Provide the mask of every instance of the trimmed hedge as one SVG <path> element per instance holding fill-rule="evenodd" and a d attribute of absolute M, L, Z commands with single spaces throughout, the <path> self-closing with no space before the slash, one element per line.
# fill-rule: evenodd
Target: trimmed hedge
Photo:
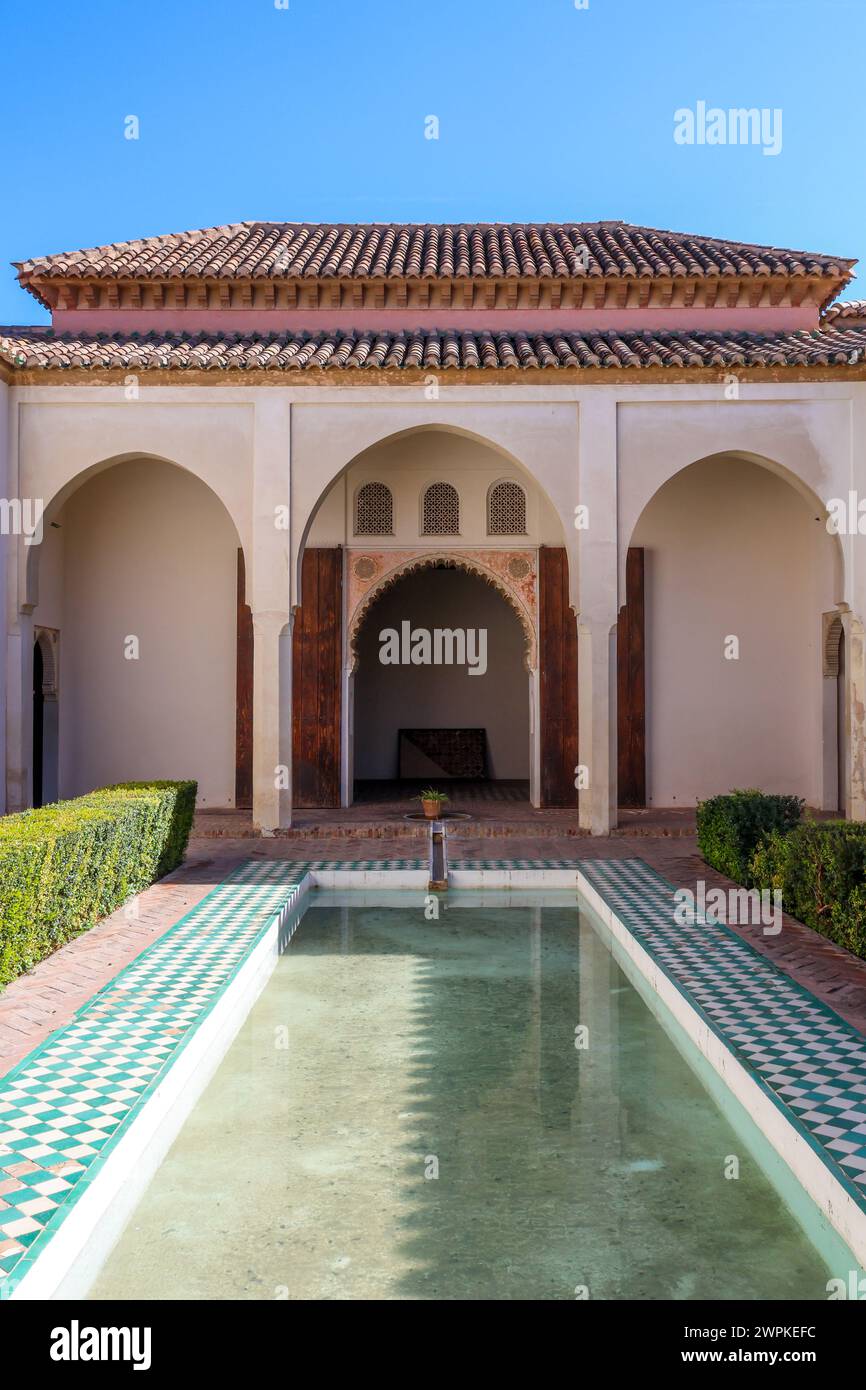
<path fill-rule="evenodd" d="M 802 799 L 792 796 L 764 794 L 756 789 L 734 791 L 697 804 L 697 832 L 698 846 L 705 861 L 715 869 L 747 887 L 754 886 L 751 875 L 751 860 L 759 844 L 765 836 L 777 832 L 785 835 L 800 821 L 804 804 Z"/>
<path fill-rule="evenodd" d="M 0 987 L 73 938 L 182 862 L 194 814 L 197 785 L 194 781 L 121 784 L 95 791 L 87 796 L 0 818 Z"/>
<path fill-rule="evenodd" d="M 781 889 L 783 908 L 797 919 L 857 955 L 866 958 L 866 824 L 859 822 L 833 821 L 804 821 L 785 834 L 773 831 L 756 849 L 749 869 L 756 888 Z"/>

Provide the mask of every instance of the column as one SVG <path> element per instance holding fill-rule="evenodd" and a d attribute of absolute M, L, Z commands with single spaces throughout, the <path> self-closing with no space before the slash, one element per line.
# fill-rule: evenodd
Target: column
<path fill-rule="evenodd" d="M 582 399 L 580 409 L 578 470 L 580 506 L 588 509 L 585 527 L 578 530 L 578 703 L 580 764 L 588 769 L 589 786 L 579 792 L 579 824 L 594 835 L 608 835 L 617 822 L 616 629 L 618 606 L 616 400 L 613 394 L 596 387 L 591 395 Z"/>
<path fill-rule="evenodd" d="M 616 628 L 605 621 L 593 623 L 578 620 L 578 703 L 580 764 L 589 769 L 589 788 L 579 793 L 579 825 L 594 835 L 608 835 L 617 823 L 617 732 L 616 709 Z"/>
<path fill-rule="evenodd" d="M 845 614 L 843 618 L 846 639 L 845 668 L 847 725 L 845 743 L 848 787 L 847 802 L 847 819 L 857 821 L 866 820 L 866 634 L 863 622 L 852 614 Z"/>
<path fill-rule="evenodd" d="M 253 823 L 265 836 L 291 824 L 291 647 L 290 544 L 289 539 L 291 406 L 286 393 L 278 388 L 263 388 L 256 397 L 253 472 L 253 540 L 248 589 L 254 631 L 253 720 Z"/>
<path fill-rule="evenodd" d="M 286 710 L 290 717 L 291 691 L 285 689 L 285 648 L 290 645 L 290 622 L 288 613 L 272 612 L 253 612 L 254 647 L 253 728 L 253 823 L 265 836 L 291 824 L 291 739 L 286 739 Z"/>

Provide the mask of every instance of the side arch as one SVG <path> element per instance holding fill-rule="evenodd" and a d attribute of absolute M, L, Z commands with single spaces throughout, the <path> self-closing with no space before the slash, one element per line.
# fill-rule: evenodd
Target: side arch
<path fill-rule="evenodd" d="M 625 594 L 625 569 L 627 553 L 639 524 L 649 505 L 668 484 L 694 467 L 706 463 L 736 460 L 753 464 L 771 473 L 790 486 L 812 509 L 816 519 L 825 526 L 829 518 L 827 502 L 794 470 L 769 456 L 741 448 L 718 450 L 677 463 L 662 479 L 650 479 L 639 491 L 630 489 L 628 507 L 624 506 L 620 522 L 619 567 L 619 595 Z M 840 537 L 828 531 L 833 536 L 837 563 L 839 572 L 836 601 L 843 602 L 847 578 L 844 548 Z"/>
<path fill-rule="evenodd" d="M 647 802 L 662 807 L 688 806 L 737 786 L 756 786 L 765 791 L 801 795 L 812 807 L 830 809 L 837 803 L 829 771 L 835 764 L 835 738 L 823 710 L 827 695 L 821 684 L 834 649 L 821 621 L 841 599 L 843 556 L 839 538 L 826 525 L 827 511 L 812 489 L 773 460 L 739 450 L 714 452 L 676 469 L 651 494 L 635 520 L 621 564 L 640 558 L 640 595 L 625 575 L 620 580 L 620 641 L 617 654 L 620 691 L 626 686 L 630 665 L 645 663 L 645 698 L 635 703 L 644 725 L 641 738 L 631 729 L 632 742 L 644 745 Z M 620 719 L 620 775 L 623 767 L 623 727 Z M 633 624 L 633 598 L 640 611 Z"/>
<path fill-rule="evenodd" d="M 27 556 L 32 612 L 20 614 L 22 632 L 48 626 L 58 629 L 63 655 L 59 774 L 61 796 L 73 796 L 100 784 L 142 778 L 192 776 L 199 782 L 201 805 L 226 808 L 236 801 L 238 684 L 239 532 L 218 494 L 191 471 L 164 460 L 135 456 L 78 475 L 51 502 L 60 530 L 49 530 L 36 556 Z M 22 646 L 22 684 L 26 690 L 32 682 L 33 650 Z M 22 765 L 29 768 L 29 737 L 21 737 Z"/>
<path fill-rule="evenodd" d="M 90 480 L 114 467 L 139 460 L 148 460 L 173 467 L 194 478 L 219 500 L 232 523 L 238 538 L 238 546 L 243 553 L 246 572 L 250 572 L 251 557 L 240 520 L 234 512 L 230 501 L 213 483 L 198 472 L 170 457 L 141 451 L 131 451 L 104 458 L 71 476 L 48 498 L 42 498 L 42 527 L 50 526 L 55 521 L 67 501 Z M 20 550 L 22 566 L 19 607 L 21 612 L 30 613 L 39 603 L 39 545 L 22 546 Z"/>

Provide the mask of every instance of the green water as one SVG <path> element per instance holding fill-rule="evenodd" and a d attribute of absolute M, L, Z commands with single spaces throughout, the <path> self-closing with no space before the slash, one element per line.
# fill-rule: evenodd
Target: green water
<path fill-rule="evenodd" d="M 723 1113 L 614 960 L 603 938 L 562 894 L 526 907 L 452 894 L 438 921 L 426 921 L 420 893 L 406 906 L 340 906 L 318 893 L 265 990 L 143 1198 L 92 1291 L 94 1298 L 291 1299 L 573 1299 L 582 1288 L 598 1299 L 822 1299 L 831 1270 L 762 1171 L 734 1119 Z M 740 1162 L 737 1180 L 724 1177 L 732 1156 Z M 588 1028 L 588 1047 L 574 1047 L 579 1027 Z"/>

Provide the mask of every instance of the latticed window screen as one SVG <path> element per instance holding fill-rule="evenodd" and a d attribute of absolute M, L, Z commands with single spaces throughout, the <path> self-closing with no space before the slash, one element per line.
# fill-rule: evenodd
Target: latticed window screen
<path fill-rule="evenodd" d="M 488 535 L 521 535 L 526 533 L 526 498 L 523 488 L 517 483 L 510 481 L 503 481 L 494 485 L 490 490 L 488 497 Z"/>
<path fill-rule="evenodd" d="M 459 499 L 457 491 L 450 483 L 435 483 L 428 487 L 424 494 L 422 528 L 424 535 L 459 535 Z"/>
<path fill-rule="evenodd" d="M 391 491 L 385 484 L 378 482 L 370 482 L 363 485 L 358 491 L 356 496 L 354 533 L 358 536 L 389 535 L 393 533 L 393 500 Z"/>

